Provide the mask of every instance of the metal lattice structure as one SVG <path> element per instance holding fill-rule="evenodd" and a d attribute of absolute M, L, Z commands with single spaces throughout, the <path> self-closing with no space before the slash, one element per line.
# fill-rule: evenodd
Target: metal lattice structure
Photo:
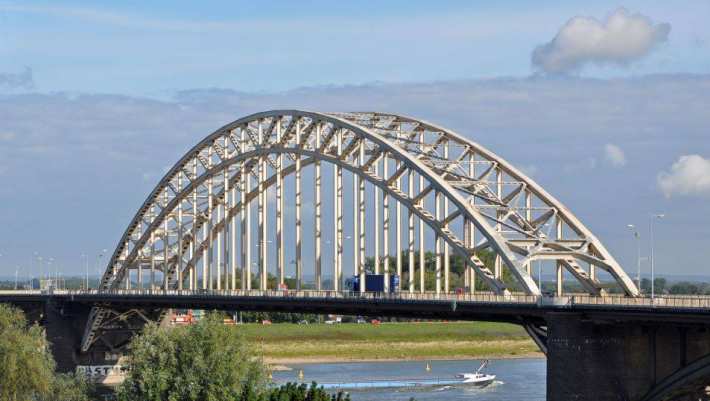
<path fill-rule="evenodd" d="M 290 110 L 278 110 L 254 114 L 222 127 L 195 146 L 173 166 L 147 198 L 124 233 L 100 282 L 100 290 L 137 287 L 156 289 L 251 289 L 254 276 L 260 290 L 267 290 L 271 271 L 280 285 L 285 280 L 285 199 L 295 204 L 295 265 L 297 286 L 300 290 L 303 276 L 303 169 L 313 168 L 314 214 L 314 273 L 316 290 L 325 290 L 323 276 L 332 276 L 330 290 L 343 291 L 344 207 L 347 200 L 352 202 L 352 245 L 354 274 L 364 276 L 368 242 L 376 273 L 406 275 L 402 291 L 418 292 L 450 292 L 450 255 L 458 255 L 465 260 L 465 286 L 468 291 L 488 290 L 502 295 L 514 290 L 537 296 L 541 293 L 531 274 L 531 263 L 537 260 L 554 261 L 557 267 L 557 292 L 561 294 L 564 270 L 570 273 L 590 295 L 605 295 L 596 274 L 598 268 L 610 274 L 627 295 L 638 296 L 638 289 L 602 244 L 570 211 L 526 175 L 489 150 L 449 130 L 419 120 L 391 114 L 368 112 L 342 113 L 320 113 Z M 94 343 L 113 314 L 108 308 L 93 308 L 81 347 L 84 352 Z M 432 289 L 425 286 L 425 251 L 428 245 L 434 250 L 436 282 Z M 323 188 L 333 213 L 328 230 L 323 230 Z M 257 256 L 253 258 L 252 202 L 257 204 Z M 353 175 L 353 190 L 347 193 L 343 184 L 343 173 Z M 276 220 L 276 241 L 269 241 L 268 219 Z M 275 211 L 268 207 L 267 193 L 275 185 Z M 331 182 L 323 186 L 323 166 L 332 167 Z M 370 209 L 366 208 L 366 182 L 375 198 Z M 323 260 L 323 243 L 332 247 L 330 261 Z M 285 179 L 294 179 L 294 192 L 285 194 Z M 275 242 L 276 260 L 269 263 L 269 244 Z M 485 263 L 481 256 L 484 251 L 494 255 L 494 263 Z M 365 215 L 375 222 L 366 226 Z M 477 276 L 484 288 L 476 289 Z M 510 273 L 504 281 L 504 270 Z"/>

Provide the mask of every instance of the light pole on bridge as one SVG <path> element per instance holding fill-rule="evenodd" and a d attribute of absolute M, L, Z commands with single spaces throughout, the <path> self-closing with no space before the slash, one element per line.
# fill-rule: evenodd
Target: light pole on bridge
<path fill-rule="evenodd" d="M 641 253 L 640 234 L 636 228 L 636 226 L 632 224 L 628 224 L 627 227 L 632 231 L 634 236 L 636 240 L 637 250 L 637 286 L 640 292 L 641 290 Z"/>
<path fill-rule="evenodd" d="M 52 279 L 52 264 L 54 260 L 52 257 L 48 257 L 47 260 L 47 276 L 49 284 L 47 285 L 51 286 L 53 282 Z M 55 285 L 57 284 L 55 283 L 54 283 Z"/>
<path fill-rule="evenodd" d="M 96 265 L 96 269 L 99 274 L 100 274 L 100 263 L 101 259 L 107 251 L 107 249 L 102 249 L 100 253 L 97 256 Z M 87 266 L 88 264 L 88 258 L 87 260 Z M 87 282 L 88 283 L 88 279 Z M 88 284 L 87 285 L 88 288 Z"/>
<path fill-rule="evenodd" d="M 35 253 L 38 262 L 39 276 L 39 280 L 38 278 L 39 284 L 39 288 L 42 289 L 42 281 L 44 278 L 44 273 L 42 265 L 43 257 L 36 252 Z"/>
<path fill-rule="evenodd" d="M 88 290 L 88 272 L 89 266 L 88 259 L 88 255 L 87 255 L 83 253 L 79 257 L 85 259 L 85 276 L 84 289 L 87 290 Z"/>
<path fill-rule="evenodd" d="M 665 214 L 653 214 L 650 218 L 649 230 L 650 232 L 650 248 L 651 270 L 651 299 L 654 299 L 655 295 L 655 267 L 654 244 L 654 234 L 653 227 L 655 219 L 661 219 L 665 217 Z"/>

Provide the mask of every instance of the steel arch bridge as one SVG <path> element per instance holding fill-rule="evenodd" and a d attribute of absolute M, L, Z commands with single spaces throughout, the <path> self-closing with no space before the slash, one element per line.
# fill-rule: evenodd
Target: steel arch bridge
<path fill-rule="evenodd" d="M 564 276 L 571 276 L 591 295 L 605 295 L 597 275 L 598 269 L 608 274 L 628 296 L 638 296 L 638 289 L 601 242 L 562 204 L 522 172 L 491 151 L 450 130 L 410 117 L 378 112 L 322 113 L 293 110 L 274 110 L 250 115 L 218 129 L 195 146 L 164 176 L 139 209 L 120 240 L 101 279 L 100 290 L 147 288 L 155 290 L 251 290 L 253 279 L 261 290 L 268 290 L 271 272 L 279 286 L 285 282 L 287 264 L 284 250 L 288 246 L 295 254 L 296 287 L 301 290 L 305 268 L 303 260 L 303 170 L 312 169 L 313 212 L 313 272 L 316 290 L 344 291 L 344 250 L 352 251 L 354 274 L 363 277 L 368 254 L 374 259 L 373 272 L 405 276 L 401 291 L 450 293 L 451 254 L 465 260 L 464 286 L 468 292 L 489 291 L 499 294 L 518 292 L 539 296 L 540 289 L 531 276 L 532 263 L 539 260 L 556 265 L 557 293 L 562 294 Z M 91 310 L 81 348 L 87 352 L 104 327 L 132 317 L 98 305 Z M 425 278 L 426 249 L 434 250 L 435 282 L 427 286 Z M 160 319 L 160 311 L 132 311 L 127 313 L 144 321 Z M 293 225 L 286 226 L 286 201 L 293 203 Z M 295 243 L 287 246 L 285 231 L 295 234 Z M 275 237 L 268 228 L 270 218 L 276 221 Z M 352 176 L 352 186 L 346 190 L 343 176 Z M 270 262 L 269 244 L 274 244 L 275 260 Z M 493 263 L 485 263 L 483 254 L 494 255 Z M 345 232 L 345 219 L 350 223 L 351 237 Z M 287 192 L 286 180 L 293 181 L 293 190 Z M 323 222 L 326 207 L 332 218 Z M 267 195 L 274 185 L 275 201 Z M 353 208 L 346 215 L 342 211 L 349 205 Z M 324 175 L 330 179 L 330 185 L 324 185 Z"/>

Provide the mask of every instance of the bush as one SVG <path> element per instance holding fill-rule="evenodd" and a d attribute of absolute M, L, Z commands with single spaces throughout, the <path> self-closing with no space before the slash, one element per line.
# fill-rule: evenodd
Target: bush
<path fill-rule="evenodd" d="M 52 392 L 47 399 L 47 401 L 89 401 L 92 399 L 89 396 L 92 390 L 92 386 L 90 384 L 84 377 L 69 373 L 61 373 L 56 375 Z"/>
<path fill-rule="evenodd" d="M 28 327 L 23 313 L 19 310 L 0 303 L 0 401 L 33 401 L 47 398 L 51 393 L 54 380 L 54 362 L 49 351 L 49 347 L 43 331 L 39 326 L 33 325 Z"/>
<path fill-rule="evenodd" d="M 90 386 L 84 379 L 71 374 L 55 374 L 54 370 L 55 366 L 43 329 L 36 325 L 29 326 L 22 311 L 4 304 L 0 304 L 0 401 L 89 401 Z"/>
<path fill-rule="evenodd" d="M 169 330 L 163 329 L 154 324 L 147 325 L 142 334 L 136 337 L 130 345 L 129 364 L 129 374 L 118 390 L 118 400 L 123 401 L 180 401 L 184 400 L 217 401 L 244 401 L 259 400 L 266 392 L 266 371 L 263 364 L 236 329 L 223 325 L 221 316 L 217 314 L 209 314 L 197 324 L 191 326 L 174 328 Z"/>
<path fill-rule="evenodd" d="M 350 398 L 348 394 L 341 392 L 331 395 L 326 392 L 322 387 L 318 387 L 316 383 L 313 381 L 310 387 L 304 383 L 300 384 L 294 383 L 288 383 L 277 388 L 272 389 L 264 401 L 350 401 Z"/>

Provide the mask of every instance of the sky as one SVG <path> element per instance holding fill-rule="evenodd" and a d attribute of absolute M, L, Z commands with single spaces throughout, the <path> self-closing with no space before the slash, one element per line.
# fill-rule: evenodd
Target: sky
<path fill-rule="evenodd" d="M 523 169 L 574 212 L 599 237 L 627 270 L 635 270 L 635 241 L 626 224 L 635 224 L 640 231 L 644 255 L 649 249 L 649 215 L 663 212 L 667 216 L 656 224 L 656 268 L 661 274 L 710 275 L 710 23 L 710 1 L 602 1 L 492 2 L 488 4 L 448 1 L 328 2 L 210 2 L 209 7 L 193 2 L 0 2 L 0 255 L 0 275 L 37 274 L 36 254 L 49 259 L 66 274 L 84 272 L 81 254 L 88 254 L 93 272 L 101 249 L 112 251 L 132 216 L 164 172 L 192 146 L 220 126 L 253 112 L 284 107 L 326 111 L 377 110 L 415 116 L 448 127 L 494 151 Z"/>

